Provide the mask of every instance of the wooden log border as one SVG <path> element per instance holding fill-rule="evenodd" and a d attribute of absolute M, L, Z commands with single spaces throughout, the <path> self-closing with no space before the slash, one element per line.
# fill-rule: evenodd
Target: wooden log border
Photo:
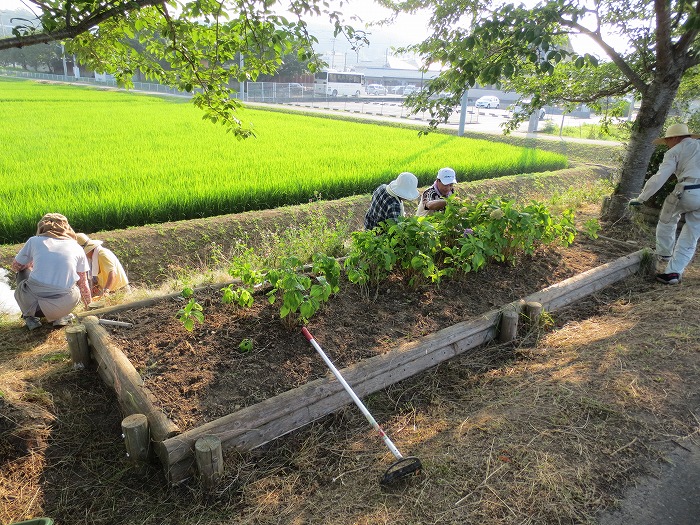
<path fill-rule="evenodd" d="M 201 438 L 211 435 L 220 440 L 224 451 L 232 449 L 249 450 L 271 441 L 336 411 L 352 401 L 334 377 L 321 378 L 183 433 L 152 404 L 152 396 L 127 358 L 109 339 L 107 332 L 99 324 L 97 318 L 90 316 L 84 320 L 100 376 L 117 392 L 122 407 L 130 413 L 142 413 L 147 416 L 155 449 L 170 483 L 178 483 L 194 475 L 196 467 L 195 444 Z M 499 326 L 503 312 L 520 311 L 526 303 L 540 303 L 544 311 L 555 311 L 630 275 L 639 269 L 646 250 L 641 250 L 553 285 L 527 297 L 481 315 L 475 319 L 456 324 L 412 342 L 406 343 L 387 353 L 364 360 L 341 370 L 342 375 L 360 397 L 373 393 L 421 372 L 444 361 L 497 338 Z"/>
<path fill-rule="evenodd" d="M 179 429 L 176 424 L 169 419 L 155 405 L 156 398 L 144 385 L 142 378 L 138 372 L 118 346 L 111 339 L 107 331 L 100 325 L 97 317 L 89 316 L 83 319 L 92 353 L 92 357 L 97 364 L 97 372 L 106 384 L 114 390 L 125 417 L 134 414 L 142 414 L 146 416 L 149 424 L 151 439 L 155 442 L 160 442 L 179 433 Z"/>

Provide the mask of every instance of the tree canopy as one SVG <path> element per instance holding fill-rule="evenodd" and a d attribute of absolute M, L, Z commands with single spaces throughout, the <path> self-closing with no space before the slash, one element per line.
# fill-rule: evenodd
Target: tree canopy
<path fill-rule="evenodd" d="M 342 34 L 352 42 L 361 43 L 367 38 L 345 22 L 341 12 L 333 10 L 327 0 L 292 0 L 286 9 L 270 0 L 23 0 L 33 11 L 32 17 L 11 19 L 12 35 L 0 39 L 0 50 L 56 41 L 65 42 L 67 52 L 77 55 L 80 62 L 93 70 L 112 74 L 122 86 L 131 87 L 134 74 L 138 71 L 147 78 L 193 94 L 194 104 L 203 109 L 205 118 L 225 124 L 239 138 L 253 134 L 235 115 L 240 103 L 235 96 L 240 81 L 254 80 L 261 74 L 273 74 L 281 65 L 285 56 L 292 52 L 313 71 L 321 65 L 312 48 L 317 39 L 309 33 L 306 20 L 314 16 L 325 16 L 334 27 L 336 36 Z M 341 10 L 345 2 L 338 0 L 335 5 Z"/>
<path fill-rule="evenodd" d="M 475 85 L 500 84 L 531 98 L 530 110 L 544 105 L 585 103 L 594 105 L 604 98 L 632 96 L 641 101 L 640 110 L 632 126 L 632 132 L 618 187 L 610 210 L 612 219 L 622 217 L 626 200 L 641 190 L 647 165 L 654 149 L 651 140 L 658 137 L 665 123 L 682 79 L 699 61 L 700 0 L 547 0 L 531 5 L 475 0 L 377 0 L 383 5 L 399 11 L 414 12 L 425 8 L 430 14 L 429 20 L 433 33 L 427 40 L 411 48 L 422 56 L 426 64 L 439 63 L 446 68 L 432 83 L 427 91 L 411 98 L 410 102 L 416 110 L 432 112 L 434 126 L 447 119 L 454 103 L 464 91 Z M 602 51 L 600 59 L 591 52 L 577 52 L 569 45 L 572 37 L 585 38 Z M 443 90 L 454 94 L 449 100 L 431 97 Z M 509 124 L 511 129 L 516 123 L 522 115 Z"/>

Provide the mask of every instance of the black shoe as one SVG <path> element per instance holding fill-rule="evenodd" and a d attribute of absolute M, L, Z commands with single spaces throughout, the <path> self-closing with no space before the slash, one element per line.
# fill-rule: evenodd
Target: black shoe
<path fill-rule="evenodd" d="M 656 280 L 662 283 L 671 285 L 680 283 L 680 274 L 676 273 L 660 273 L 656 275 Z"/>

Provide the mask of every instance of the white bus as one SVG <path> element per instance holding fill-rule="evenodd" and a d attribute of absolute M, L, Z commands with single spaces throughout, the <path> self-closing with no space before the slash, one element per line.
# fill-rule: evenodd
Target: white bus
<path fill-rule="evenodd" d="M 330 96 L 334 97 L 339 96 L 352 96 L 359 97 L 364 89 L 364 74 L 351 72 L 322 71 L 315 74 L 314 83 L 314 95 Z"/>

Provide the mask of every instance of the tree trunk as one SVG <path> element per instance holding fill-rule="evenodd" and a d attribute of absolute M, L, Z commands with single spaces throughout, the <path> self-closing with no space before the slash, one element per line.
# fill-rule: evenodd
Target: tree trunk
<path fill-rule="evenodd" d="M 682 74 L 682 70 L 675 72 L 670 72 L 662 77 L 667 81 L 662 83 L 658 74 L 642 97 L 640 110 L 633 126 L 629 143 L 621 169 L 619 182 L 608 206 L 604 213 L 604 219 L 615 222 L 625 217 L 627 213 L 627 202 L 639 194 L 643 186 L 648 165 L 655 148 L 652 141 L 659 137 L 677 92 Z"/>

